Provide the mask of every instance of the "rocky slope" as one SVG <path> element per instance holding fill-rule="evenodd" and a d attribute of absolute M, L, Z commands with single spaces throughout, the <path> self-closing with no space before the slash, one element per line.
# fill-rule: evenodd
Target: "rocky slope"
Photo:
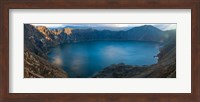
<path fill-rule="evenodd" d="M 68 74 L 63 70 L 57 66 L 51 63 L 46 60 L 47 58 L 46 52 L 48 51 L 48 47 L 53 46 L 55 46 L 56 45 L 49 40 L 51 39 L 46 38 L 46 35 L 44 35 L 40 32 L 33 26 L 29 25 L 25 25 L 24 28 L 24 77 L 27 78 L 64 78 L 68 77 Z"/>
<path fill-rule="evenodd" d="M 48 61 L 31 52 L 26 49 L 24 51 L 24 77 L 27 78 L 64 78 L 68 77 L 67 73 L 57 66 L 48 62 Z"/>
<path fill-rule="evenodd" d="M 97 78 L 175 78 L 176 76 L 176 38 L 176 34 L 175 30 L 171 30 L 173 31 L 167 31 L 169 37 L 168 41 L 166 41 L 160 49 L 160 53 L 156 56 L 159 58 L 157 64 L 155 64 L 148 66 L 136 66 L 126 65 L 122 63 L 118 64 L 114 64 L 105 68 L 101 71 L 92 77 Z"/>

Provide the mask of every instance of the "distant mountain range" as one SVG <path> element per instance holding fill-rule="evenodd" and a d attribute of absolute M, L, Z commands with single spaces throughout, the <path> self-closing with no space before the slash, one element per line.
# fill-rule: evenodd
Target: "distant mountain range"
<path fill-rule="evenodd" d="M 77 26 L 73 26 L 67 25 L 69 26 L 55 27 L 57 28 L 53 27 L 55 28 L 50 27 L 46 27 L 51 30 L 58 29 L 70 28 L 75 29 L 93 29 L 101 31 L 103 30 L 118 31 L 125 31 L 130 29 L 134 27 L 132 27 L 128 26 L 130 27 L 119 27 L 105 26 L 107 27 L 103 26 L 92 26 L 94 27 L 89 26 L 85 25 L 87 26 L 79 25 L 81 26 L 75 25 Z"/>

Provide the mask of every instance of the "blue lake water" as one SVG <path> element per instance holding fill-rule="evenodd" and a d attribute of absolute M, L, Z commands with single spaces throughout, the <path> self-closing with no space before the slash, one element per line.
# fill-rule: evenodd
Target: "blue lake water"
<path fill-rule="evenodd" d="M 90 77 L 99 71 L 106 67 L 112 65 L 110 64 L 115 64 L 122 63 L 130 65 L 138 65 L 140 66 L 145 65 L 149 65 L 157 63 L 157 58 L 153 57 L 156 56 L 159 52 L 159 44 L 157 43 L 152 42 L 132 41 L 87 41 L 89 42 L 68 43 L 60 45 L 54 48 L 51 48 L 49 54 L 48 52 L 49 61 L 58 65 L 64 69 L 69 75 L 71 77 L 84 77 L 82 78 Z"/>

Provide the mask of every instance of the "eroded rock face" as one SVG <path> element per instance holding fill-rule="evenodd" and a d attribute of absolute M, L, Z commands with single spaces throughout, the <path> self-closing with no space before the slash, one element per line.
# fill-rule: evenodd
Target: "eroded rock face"
<path fill-rule="evenodd" d="M 64 33 L 68 34 L 66 35 L 71 35 L 72 33 L 72 29 L 70 28 L 64 28 Z"/>
<path fill-rule="evenodd" d="M 53 40 L 49 37 L 50 31 L 50 30 L 44 26 L 37 26 L 36 29 L 44 35 L 46 40 Z"/>
<path fill-rule="evenodd" d="M 31 52 L 26 49 L 25 48 L 24 55 L 24 77 L 27 78 L 67 78 L 68 76 L 66 72 L 57 66 L 38 56 Z"/>
<path fill-rule="evenodd" d="M 54 29 L 49 31 L 51 32 L 51 33 L 55 35 L 57 35 L 61 34 L 62 30 L 60 29 Z"/>
<path fill-rule="evenodd" d="M 42 26 L 35 28 L 34 26 L 30 25 L 24 25 L 24 77 L 27 78 L 64 78 L 68 77 L 68 74 L 63 70 L 57 66 L 47 61 L 47 54 L 49 47 L 52 47 L 58 45 L 58 43 L 57 42 L 52 40 L 51 32 L 46 27 Z M 56 31 L 54 32 L 58 32 L 60 31 Z M 59 40 L 58 38 L 57 40 Z"/>
<path fill-rule="evenodd" d="M 36 30 L 37 28 L 38 30 L 39 31 L 45 35 L 48 35 L 49 31 L 48 33 L 48 28 L 44 26 L 36 26 Z"/>
<path fill-rule="evenodd" d="M 47 56 L 45 52 L 49 51 L 48 50 L 48 48 L 46 48 L 50 45 L 50 41 L 46 40 L 45 41 L 45 37 L 44 34 L 43 34 L 37 30 L 34 26 L 28 25 L 24 25 L 24 48 L 28 49 L 31 52 L 35 53 L 35 54 L 40 56 L 44 58 L 47 58 Z"/>

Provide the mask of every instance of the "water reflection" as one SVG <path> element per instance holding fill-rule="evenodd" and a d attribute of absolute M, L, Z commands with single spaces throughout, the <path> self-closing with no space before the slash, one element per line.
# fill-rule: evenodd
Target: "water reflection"
<path fill-rule="evenodd" d="M 63 59 L 62 61 L 61 56 L 57 55 L 59 56 L 55 56 L 53 59 L 53 63 L 60 66 L 63 64 Z"/>
<path fill-rule="evenodd" d="M 62 49 L 60 47 L 56 47 L 58 48 L 53 51 L 56 53 L 53 53 L 54 58 L 53 56 L 51 61 L 53 61 L 51 62 L 57 65 L 62 66 L 63 64 L 63 60 L 61 56 L 62 54 Z"/>
<path fill-rule="evenodd" d="M 73 58 L 70 66 L 70 70 L 71 70 L 77 74 L 78 76 L 81 72 L 82 74 L 83 69 L 81 68 L 84 63 L 84 57 L 79 56 L 75 55 L 77 56 L 73 56 L 75 57 Z"/>

